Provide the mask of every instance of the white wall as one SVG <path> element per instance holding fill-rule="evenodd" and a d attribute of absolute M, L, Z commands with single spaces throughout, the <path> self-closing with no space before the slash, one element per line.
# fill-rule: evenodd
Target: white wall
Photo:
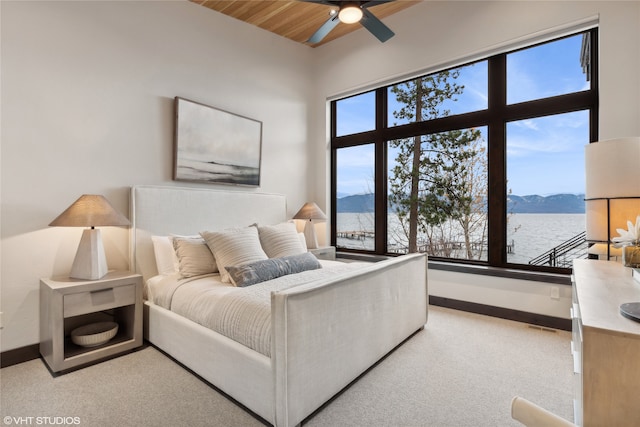
<path fill-rule="evenodd" d="M 179 1 L 29 2 L 0 1 L 2 49 L 1 209 L 2 243 L 0 302 L 4 327 L 0 332 L 1 352 L 39 342 L 39 278 L 68 274 L 80 237 L 81 229 L 48 227 L 48 223 L 83 193 L 104 194 L 117 209 L 128 216 L 128 187 L 138 184 L 196 185 L 173 182 L 173 97 L 180 96 L 263 121 L 262 183 L 259 189 L 233 187 L 239 191 L 257 191 L 287 194 L 290 216 L 307 200 L 308 123 L 309 118 L 312 49 L 183 0 Z M 109 268 L 128 269 L 128 230 L 108 226 L 102 230 Z"/>
<path fill-rule="evenodd" d="M 385 19 L 385 23 L 396 32 L 396 36 L 382 45 L 366 31 L 359 31 L 316 49 L 315 61 L 321 71 L 318 75 L 313 122 L 315 156 L 327 158 L 326 146 L 328 117 L 326 100 L 347 94 L 357 93 L 410 75 L 455 65 L 533 40 L 537 40 L 568 26 L 595 18 L 599 20 L 600 58 L 600 139 L 640 135 L 640 58 L 640 2 L 610 1 L 594 2 L 558 1 L 542 2 L 426 1 Z M 569 318 L 570 288 L 560 286 L 560 299 L 551 298 L 551 294 L 557 286 L 535 282 L 430 270 L 429 275 L 430 294 L 445 297 L 565 318 Z M 329 180 L 326 174 L 316 180 L 315 195 L 324 196 L 329 204 Z"/>

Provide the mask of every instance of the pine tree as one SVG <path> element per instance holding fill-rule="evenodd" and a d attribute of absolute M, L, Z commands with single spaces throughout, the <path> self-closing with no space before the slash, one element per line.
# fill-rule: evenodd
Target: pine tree
<path fill-rule="evenodd" d="M 463 231 L 466 258 L 476 258 L 479 252 L 473 249 L 479 247 L 481 252 L 483 245 L 474 245 L 473 241 L 479 229 L 484 239 L 486 227 L 486 161 L 480 130 L 467 129 L 435 133 L 390 141 L 390 146 L 397 149 L 396 163 L 390 172 L 389 203 L 394 207 L 406 234 L 409 252 L 424 251 L 434 255 L 451 256 L 456 248 L 451 245 L 456 233 L 451 224 L 457 224 Z M 394 118 L 408 122 L 420 122 L 449 115 L 450 111 L 443 108 L 443 103 L 450 99 L 456 101 L 455 97 L 463 92 L 464 87 L 455 82 L 459 75 L 459 70 L 448 70 L 392 86 L 391 90 L 402 107 L 393 112 Z M 422 241 L 417 240 L 419 236 L 423 237 Z"/>

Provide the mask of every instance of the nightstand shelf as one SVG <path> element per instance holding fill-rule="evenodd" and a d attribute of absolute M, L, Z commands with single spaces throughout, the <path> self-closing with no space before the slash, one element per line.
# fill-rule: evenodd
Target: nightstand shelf
<path fill-rule="evenodd" d="M 40 351 L 45 361 L 53 372 L 58 372 L 104 359 L 138 347 L 142 344 L 142 280 L 140 275 L 127 272 L 112 271 L 99 280 L 81 280 L 66 278 L 40 279 L 40 332 L 41 336 Z M 118 323 L 118 334 L 106 343 L 95 347 L 82 347 L 72 342 L 70 334 L 76 328 L 93 322 L 112 321 Z"/>
<path fill-rule="evenodd" d="M 101 352 L 104 348 L 113 347 L 115 348 L 122 345 L 127 345 L 133 338 L 124 332 L 118 332 L 117 335 L 106 343 L 99 346 L 91 347 L 84 347 L 74 344 L 69 337 L 65 337 L 64 347 L 65 345 L 64 356 L 65 360 L 71 360 L 87 353 L 96 352 Z"/>

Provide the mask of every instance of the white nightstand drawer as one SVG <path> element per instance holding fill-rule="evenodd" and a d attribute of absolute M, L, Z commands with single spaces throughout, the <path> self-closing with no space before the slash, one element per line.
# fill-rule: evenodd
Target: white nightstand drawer
<path fill-rule="evenodd" d="M 127 305 L 132 305 L 136 303 L 136 285 L 128 285 L 102 289 L 88 292 L 82 292 L 64 295 L 63 308 L 63 317 L 68 317 L 80 315 Z"/>

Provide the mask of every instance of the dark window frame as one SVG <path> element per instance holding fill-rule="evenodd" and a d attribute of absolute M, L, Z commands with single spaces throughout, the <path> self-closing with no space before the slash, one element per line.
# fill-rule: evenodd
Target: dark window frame
<path fill-rule="evenodd" d="M 387 230 L 387 144 L 389 140 L 458 129 L 487 126 L 488 164 L 488 261 L 480 261 L 435 257 L 431 259 L 448 263 L 476 265 L 516 270 L 568 274 L 571 269 L 508 263 L 506 247 L 507 238 L 506 127 L 509 122 L 585 110 L 589 112 L 589 142 L 598 141 L 599 94 L 598 80 L 598 34 L 597 27 L 519 49 L 494 55 L 482 60 L 488 62 L 488 109 L 422 121 L 387 128 L 387 93 L 389 85 L 375 89 L 376 128 L 370 131 L 340 136 L 336 135 L 336 124 L 337 102 L 343 99 L 330 101 L 331 125 L 331 198 L 333 202 L 331 206 L 331 244 L 336 246 L 337 150 L 348 147 L 373 143 L 375 147 L 375 250 L 371 251 L 340 249 L 345 252 L 362 253 L 378 255 L 391 255 L 386 252 Z M 590 88 L 582 91 L 507 105 L 507 54 L 580 34 L 589 34 L 590 52 Z M 480 61 L 472 61 L 452 68 L 457 68 Z M 384 222 L 377 219 L 384 218 Z"/>

